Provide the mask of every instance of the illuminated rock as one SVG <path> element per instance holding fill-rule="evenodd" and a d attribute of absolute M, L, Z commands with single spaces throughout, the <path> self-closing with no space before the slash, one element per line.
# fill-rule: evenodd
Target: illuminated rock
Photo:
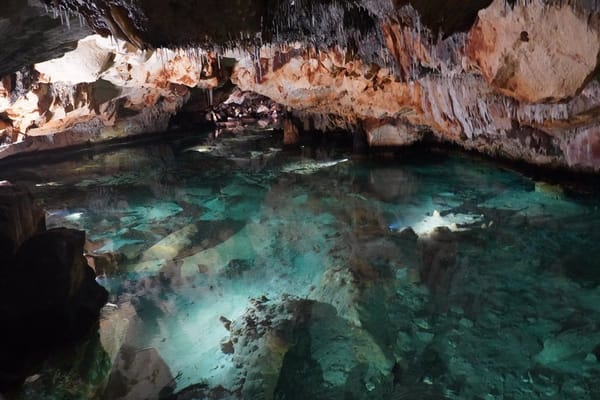
<path fill-rule="evenodd" d="M 534 103 L 562 101 L 573 97 L 579 92 L 595 72 L 600 51 L 600 39 L 597 18 L 593 13 L 576 10 L 571 3 L 550 4 L 537 0 L 508 6 L 505 0 L 495 0 L 491 6 L 479 12 L 477 21 L 470 31 L 467 49 L 470 61 L 474 62 L 488 82 L 502 93 L 526 102 Z"/>

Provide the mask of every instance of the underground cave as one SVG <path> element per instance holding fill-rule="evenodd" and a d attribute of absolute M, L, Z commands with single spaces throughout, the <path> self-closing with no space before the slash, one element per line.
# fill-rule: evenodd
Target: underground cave
<path fill-rule="evenodd" d="M 351 0 L 249 0 L 245 2 L 129 0 L 5 0 L 0 10 L 0 319 L 0 400 L 181 400 L 204 399 L 253 400 L 427 400 L 440 399 L 473 400 L 600 399 L 600 211 L 600 4 L 594 0 Z"/>

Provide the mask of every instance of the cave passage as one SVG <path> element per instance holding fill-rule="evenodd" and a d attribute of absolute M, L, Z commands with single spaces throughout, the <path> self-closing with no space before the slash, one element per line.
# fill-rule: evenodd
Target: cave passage
<path fill-rule="evenodd" d="M 99 336 L 52 356 L 38 373 L 26 381 L 19 395 L 22 399 L 136 398 L 311 399 L 599 399 L 600 366 L 600 249 L 600 203 L 597 198 L 571 194 L 559 186 L 532 179 L 489 162 L 446 153 L 420 152 L 401 159 L 355 160 L 345 147 L 309 146 L 293 150 L 282 148 L 280 136 L 269 131 L 213 136 L 208 134 L 72 155 L 60 161 L 27 164 L 4 170 L 2 178 L 28 186 L 47 212 L 47 224 L 86 230 L 88 261 L 96 268 L 97 280 L 110 291 L 109 304 L 103 309 Z"/>

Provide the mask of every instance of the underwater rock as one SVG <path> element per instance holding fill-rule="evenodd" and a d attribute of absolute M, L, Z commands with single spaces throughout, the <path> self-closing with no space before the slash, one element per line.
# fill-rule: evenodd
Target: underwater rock
<path fill-rule="evenodd" d="M 14 384 L 25 377 L 25 373 L 44 357 L 47 352 L 55 346 L 70 342 L 82 336 L 96 325 L 101 307 L 106 303 L 108 295 L 105 289 L 96 283 L 94 272 L 87 264 L 83 254 L 85 236 L 84 232 L 62 228 L 42 232 L 25 241 L 16 253 L 14 265 L 5 266 L 0 276 L 0 325 L 4 327 L 0 333 L 2 350 L 0 352 L 0 387 Z"/>
<path fill-rule="evenodd" d="M 128 345 L 131 346 L 137 336 L 143 328 L 143 322 L 137 314 L 135 309 L 131 302 L 128 301 L 117 304 L 108 304 L 103 308 L 101 316 L 99 329 L 102 346 L 113 364 L 121 348 Z"/>
<path fill-rule="evenodd" d="M 572 329 L 561 333 L 555 336 L 546 338 L 543 342 L 543 349 L 537 354 L 533 358 L 535 362 L 553 370 L 565 373 L 570 373 L 574 370 L 586 369 L 585 370 L 600 372 L 600 365 L 598 365 L 596 357 L 593 352 L 600 342 L 600 335 L 596 331 L 592 331 L 582 334 L 583 331 Z M 582 329 L 588 328 L 584 326 Z"/>
<path fill-rule="evenodd" d="M 345 319 L 355 326 L 361 327 L 358 301 L 360 296 L 357 279 L 349 268 L 333 267 L 324 272 L 318 285 L 310 293 L 310 298 L 324 303 L 333 305 L 340 317 Z"/>
<path fill-rule="evenodd" d="M 350 392 L 358 399 L 380 399 L 391 392 L 392 379 L 391 372 L 393 363 L 387 358 L 368 332 L 339 317 L 333 306 L 312 300 L 302 300 L 284 296 L 281 300 L 272 301 L 265 298 L 254 299 L 245 314 L 232 322 L 230 338 L 225 342 L 233 344 L 233 362 L 239 367 L 236 382 L 228 391 L 234 399 L 273 399 L 280 398 L 299 399 L 311 398 L 344 399 Z M 191 387 L 182 391 L 179 396 L 197 389 Z"/>
<path fill-rule="evenodd" d="M 459 284 L 454 279 L 461 276 L 460 271 L 460 266 L 457 259 L 458 249 L 458 238 L 446 227 L 440 227 L 435 229 L 429 237 L 421 241 L 420 245 L 422 257 L 419 269 L 421 282 L 429 288 L 437 301 L 443 305 L 448 297 L 454 284 Z"/>
<path fill-rule="evenodd" d="M 221 221 L 197 221 L 169 234 L 151 247 L 142 254 L 142 261 L 157 260 L 165 260 L 178 259 L 190 256 L 213 247 L 235 235 L 244 225 L 243 221 L 229 220 Z"/>
<path fill-rule="evenodd" d="M 111 275 L 115 274 L 118 270 L 118 266 L 123 260 L 124 255 L 108 252 L 107 253 L 95 254 L 86 254 L 86 259 L 88 264 L 94 271 L 97 276 L 102 276 Z"/>
<path fill-rule="evenodd" d="M 139 349 L 125 345 L 120 350 L 114 363 L 103 398 L 107 400 L 135 400 L 139 399 L 158 400 L 161 393 L 172 392 L 174 385 L 174 380 L 169 368 L 156 349 L 152 348 Z"/>
<path fill-rule="evenodd" d="M 311 303 L 306 302 L 298 304 L 305 315 L 299 319 L 304 321 L 295 328 L 293 344 L 287 352 L 283 360 L 277 386 L 275 390 L 275 398 L 300 399 L 312 398 L 317 399 L 344 399 L 350 396 L 356 399 L 386 399 L 391 393 L 393 384 L 392 373 L 393 362 L 389 359 L 367 331 L 356 327 L 336 315 L 335 309 L 329 305 L 317 302 Z"/>

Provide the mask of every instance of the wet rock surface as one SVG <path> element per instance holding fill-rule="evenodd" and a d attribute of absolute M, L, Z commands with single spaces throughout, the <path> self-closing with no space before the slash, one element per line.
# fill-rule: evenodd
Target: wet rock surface
<path fill-rule="evenodd" d="M 3 117 L 2 134 L 3 140 L 0 150 L 0 159 L 11 155 L 76 146 L 83 146 L 98 142 L 126 138 L 145 133 L 154 133 L 168 130 L 171 116 L 179 111 L 190 96 L 190 89 L 203 90 L 207 96 L 212 96 L 212 90 L 221 84 L 227 76 L 227 70 L 217 70 L 217 57 L 204 51 L 158 49 L 139 52 L 127 42 L 91 35 L 79 41 L 76 48 L 59 58 L 39 63 L 27 68 L 26 72 L 5 77 L 0 83 L 0 112 Z"/>

